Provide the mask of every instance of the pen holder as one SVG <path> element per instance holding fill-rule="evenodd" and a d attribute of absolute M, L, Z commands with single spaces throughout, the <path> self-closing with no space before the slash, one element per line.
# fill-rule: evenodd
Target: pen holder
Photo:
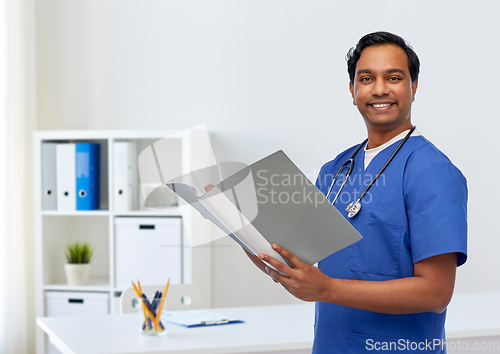
<path fill-rule="evenodd" d="M 167 326 L 166 317 L 166 303 L 165 298 L 159 297 L 154 297 L 150 299 L 144 297 L 139 300 L 139 321 L 141 334 L 145 335 L 156 336 L 164 335 L 167 333 L 166 324 Z"/>

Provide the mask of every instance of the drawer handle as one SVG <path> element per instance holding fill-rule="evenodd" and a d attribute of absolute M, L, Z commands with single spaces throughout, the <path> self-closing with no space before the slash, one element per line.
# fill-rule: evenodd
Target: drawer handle
<path fill-rule="evenodd" d="M 139 229 L 142 229 L 140 230 L 145 229 L 153 230 L 155 229 L 155 225 L 139 225 Z"/>
<path fill-rule="evenodd" d="M 70 299 L 72 298 L 68 299 L 68 302 L 71 303 L 79 303 L 83 304 L 84 302 L 84 300 L 82 299 Z"/>

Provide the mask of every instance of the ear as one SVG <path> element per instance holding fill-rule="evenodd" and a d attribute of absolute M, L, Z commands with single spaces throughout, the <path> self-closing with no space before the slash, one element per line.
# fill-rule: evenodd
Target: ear
<path fill-rule="evenodd" d="M 354 93 L 354 86 L 350 81 L 349 84 L 349 90 L 351 93 L 351 95 L 353 99 L 353 105 L 357 105 L 356 104 Z"/>
<path fill-rule="evenodd" d="M 418 86 L 418 80 L 416 80 L 412 82 L 412 103 L 415 99 L 415 97 Z"/>

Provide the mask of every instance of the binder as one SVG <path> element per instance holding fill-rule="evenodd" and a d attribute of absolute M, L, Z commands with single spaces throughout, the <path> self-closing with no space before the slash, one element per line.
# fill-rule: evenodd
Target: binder
<path fill-rule="evenodd" d="M 118 212 L 134 210 L 137 204 L 137 153 L 136 144 L 128 142 L 113 142 L 113 169 L 114 203 L 114 210 Z"/>
<path fill-rule="evenodd" d="M 57 198 L 56 159 L 56 143 L 42 143 L 41 149 L 42 189 L 42 210 L 57 210 Z"/>
<path fill-rule="evenodd" d="M 66 144 L 57 144 L 56 149 L 56 157 L 57 195 L 57 211 L 76 211 L 76 190 L 75 167 L 75 144 L 71 143 Z"/>
<path fill-rule="evenodd" d="M 76 184 L 76 189 L 77 193 L 76 198 L 76 210 L 94 210 L 99 209 L 100 183 L 100 145 L 93 143 L 76 143 L 75 150 Z"/>

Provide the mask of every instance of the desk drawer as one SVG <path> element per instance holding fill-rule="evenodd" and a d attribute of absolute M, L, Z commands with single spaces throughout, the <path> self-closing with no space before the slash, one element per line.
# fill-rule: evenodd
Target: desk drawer
<path fill-rule="evenodd" d="M 45 294 L 45 312 L 46 316 L 69 316 L 92 315 L 105 315 L 109 313 L 109 293 L 78 292 L 46 291 Z"/>

